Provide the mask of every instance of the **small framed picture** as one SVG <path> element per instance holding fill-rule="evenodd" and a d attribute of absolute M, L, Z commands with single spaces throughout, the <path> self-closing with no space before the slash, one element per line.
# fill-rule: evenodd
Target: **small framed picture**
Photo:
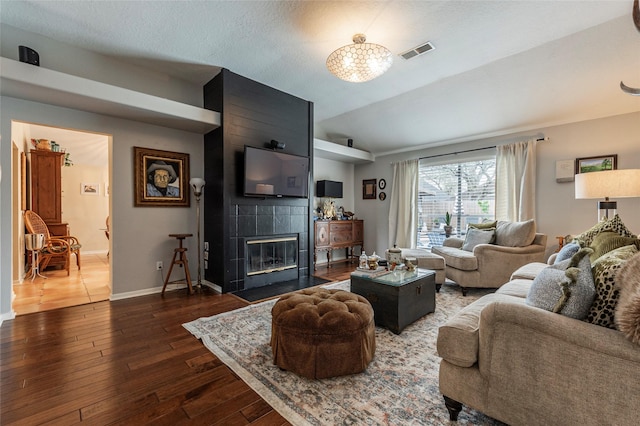
<path fill-rule="evenodd" d="M 380 179 L 379 182 L 379 188 L 380 190 L 384 190 L 386 187 L 386 180 L 384 179 Z"/>
<path fill-rule="evenodd" d="M 158 150 L 138 147 L 134 147 L 134 183 L 135 207 L 148 206 L 161 206 L 165 207 L 174 206 L 189 207 L 190 201 L 188 181 L 189 177 L 189 154 Z"/>
<path fill-rule="evenodd" d="M 377 197 L 377 180 L 375 179 L 366 179 L 368 180 L 363 180 L 363 199 L 376 199 Z"/>
<path fill-rule="evenodd" d="M 386 198 L 386 193 L 381 191 L 378 197 L 380 199 L 378 200 L 384 201 Z"/>
<path fill-rule="evenodd" d="M 84 195 L 91 195 L 95 196 L 99 195 L 100 191 L 100 187 L 98 183 L 81 183 L 81 194 Z"/>
<path fill-rule="evenodd" d="M 577 158 L 575 164 L 575 174 L 582 173 L 595 172 L 600 171 L 613 170 L 617 170 L 617 154 L 612 154 L 610 155 L 605 155 L 593 157 Z"/>

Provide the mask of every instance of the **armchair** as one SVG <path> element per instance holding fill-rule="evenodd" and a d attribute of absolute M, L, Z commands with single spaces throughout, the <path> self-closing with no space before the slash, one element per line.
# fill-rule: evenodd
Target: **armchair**
<path fill-rule="evenodd" d="M 547 235 L 535 232 L 535 224 L 532 220 L 525 222 L 499 222 L 495 231 L 496 235 L 496 244 L 477 244 L 471 251 L 463 250 L 464 240 L 452 237 L 445 240 L 442 247 L 432 247 L 432 253 L 440 255 L 445 259 L 446 269 L 446 277 L 454 281 L 461 287 L 463 295 L 466 295 L 468 288 L 498 288 L 509 281 L 511 274 L 523 265 L 534 262 L 543 262 L 545 254 Z"/>
<path fill-rule="evenodd" d="M 68 276 L 70 273 L 70 255 L 76 254 L 76 263 L 79 270 L 81 266 L 80 259 L 80 251 L 81 245 L 76 237 L 70 236 L 51 236 L 48 227 L 42 218 L 38 214 L 28 209 L 24 214 L 25 225 L 29 233 L 34 234 L 45 234 L 44 248 L 40 251 L 39 261 L 40 270 L 45 269 L 53 258 L 61 256 L 64 260 L 65 267 Z"/>

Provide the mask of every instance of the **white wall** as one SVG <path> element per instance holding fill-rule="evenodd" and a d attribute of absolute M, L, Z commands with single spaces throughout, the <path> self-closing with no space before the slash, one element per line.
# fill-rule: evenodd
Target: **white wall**
<path fill-rule="evenodd" d="M 314 157 L 314 177 L 313 175 L 314 189 L 317 182 L 323 180 L 327 180 L 343 182 L 343 198 L 339 199 L 334 199 L 336 208 L 343 206 L 345 211 L 353 211 L 354 207 L 354 165 L 350 163 L 346 163 L 317 157 Z M 314 197 L 313 206 L 315 208 L 322 206 L 325 198 Z"/>
<path fill-rule="evenodd" d="M 24 31 L 18 28 L 3 24 L 0 30 L 0 56 L 19 61 L 18 45 L 26 45 L 39 53 L 41 67 L 141 92 L 181 102 L 200 107 L 203 105 L 202 85 L 189 83 L 172 77 L 162 72 L 162 64 L 148 64 L 155 65 L 155 72 L 148 68 L 143 68 L 92 52 L 62 43 L 52 39 Z M 212 77 L 217 73 L 218 67 L 212 67 Z M 177 64 L 165 64 L 169 67 Z"/>
<path fill-rule="evenodd" d="M 375 248 L 365 243 L 367 251 L 375 249 L 377 253 L 383 253 L 388 246 L 388 219 L 392 169 L 392 162 L 497 145 L 546 136 L 551 140 L 537 144 L 537 206 L 536 217 L 538 231 L 548 234 L 548 254 L 557 248 L 556 236 L 579 233 L 596 224 L 597 200 L 575 200 L 573 183 L 556 183 L 555 178 L 555 161 L 610 154 L 618 154 L 618 169 L 640 168 L 640 112 L 618 116 L 546 128 L 494 138 L 485 139 L 451 146 L 446 146 L 394 155 L 378 156 L 374 164 L 355 165 L 355 188 L 361 186 L 363 179 L 385 178 L 387 182 L 387 200 L 362 200 L 362 196 L 356 193 L 355 202 L 355 214 L 365 220 L 365 242 L 375 242 Z M 640 198 L 618 200 L 618 212 L 623 220 L 633 232 L 640 233 Z"/>
<path fill-rule="evenodd" d="M 75 163 L 69 167 L 63 167 L 62 174 L 62 186 L 63 190 L 62 205 L 62 220 L 69 224 L 70 235 L 75 236 L 82 243 L 82 253 L 108 252 L 109 245 L 103 230 L 106 226 L 106 218 L 109 214 L 109 197 L 105 195 L 105 187 L 108 183 L 109 177 L 108 163 L 103 166 L 89 165 Z M 98 189 L 98 194 L 90 195 L 81 193 L 81 186 L 88 183 L 95 184 Z"/>
<path fill-rule="evenodd" d="M 314 157 L 314 177 L 313 175 L 314 189 L 317 182 L 323 180 L 339 181 L 343 183 L 343 198 L 339 199 L 334 199 L 336 208 L 343 207 L 345 211 L 354 211 L 354 203 L 355 199 L 354 194 L 354 164 L 316 157 Z M 332 254 L 332 259 L 344 259 L 346 256 L 344 250 L 335 250 Z M 316 208 L 323 205 L 325 198 L 314 197 L 313 203 L 313 207 Z M 326 264 L 327 261 L 326 256 L 320 255 L 317 260 L 317 264 Z"/>

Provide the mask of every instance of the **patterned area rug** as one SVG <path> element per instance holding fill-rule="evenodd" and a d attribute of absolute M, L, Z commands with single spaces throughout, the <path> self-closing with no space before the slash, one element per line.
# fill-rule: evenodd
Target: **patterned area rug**
<path fill-rule="evenodd" d="M 269 343 L 271 328 L 271 309 L 276 300 L 268 301 L 207 318 L 202 318 L 182 325 L 188 330 L 247 383 L 283 416 L 294 425 L 421 425 L 451 424 L 438 387 L 438 371 L 440 359 L 436 352 L 436 339 L 439 325 L 461 309 L 489 291 L 473 291 L 464 298 L 458 287 L 446 285 L 436 295 L 436 311 L 407 326 L 399 336 L 376 326 L 376 354 L 364 373 L 321 380 L 310 380 L 280 369 L 272 364 L 272 355 Z M 501 423 L 465 406 L 458 419 L 457 425 L 500 425 Z M 350 290 L 349 280 L 323 287 Z"/>

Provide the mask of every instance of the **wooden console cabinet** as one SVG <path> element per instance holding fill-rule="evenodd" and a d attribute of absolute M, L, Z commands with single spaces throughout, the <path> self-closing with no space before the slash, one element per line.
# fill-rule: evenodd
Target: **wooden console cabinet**
<path fill-rule="evenodd" d="M 332 259 L 332 251 L 336 249 L 346 249 L 346 259 L 338 261 L 353 261 L 353 247 L 358 246 L 363 247 L 363 239 L 364 229 L 363 220 L 317 220 L 314 225 L 315 230 L 314 251 L 314 270 L 316 270 L 318 252 L 327 251 L 327 264 L 329 268 L 333 262 Z"/>

